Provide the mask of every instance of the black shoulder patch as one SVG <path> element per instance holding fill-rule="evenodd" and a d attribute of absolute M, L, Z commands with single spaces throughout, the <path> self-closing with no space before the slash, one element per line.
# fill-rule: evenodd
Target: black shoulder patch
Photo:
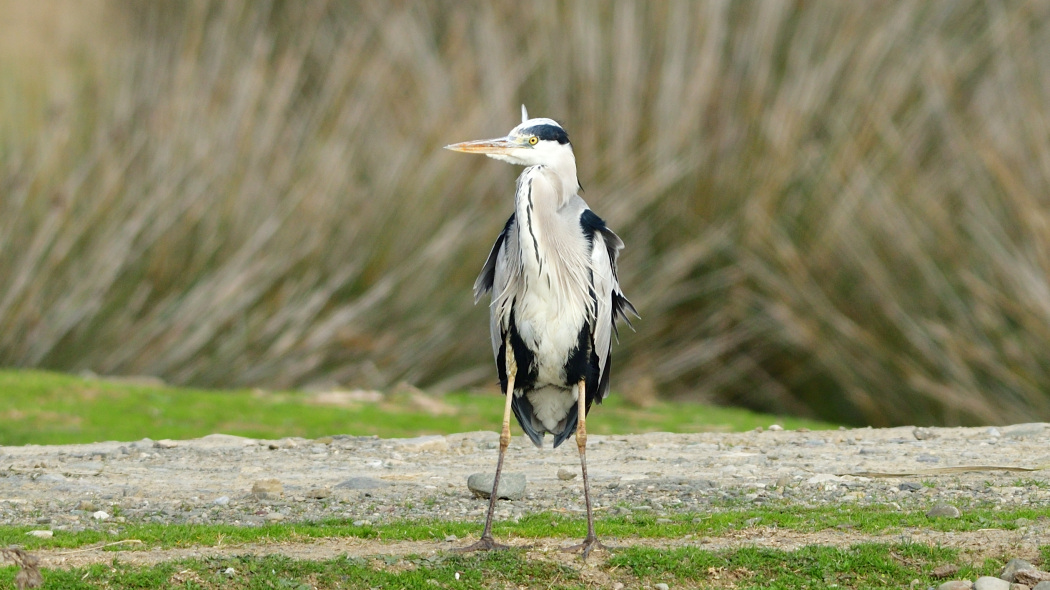
<path fill-rule="evenodd" d="M 593 237 L 596 233 L 606 230 L 606 225 L 604 221 L 589 209 L 585 209 L 580 216 L 580 224 L 585 236 L 587 237 L 588 241 L 593 242 Z"/>
<path fill-rule="evenodd" d="M 569 143 L 569 139 L 565 130 L 558 126 L 552 125 L 538 125 L 523 130 L 523 133 L 534 135 L 541 140 L 549 140 L 556 141 L 560 144 L 565 144 Z"/>

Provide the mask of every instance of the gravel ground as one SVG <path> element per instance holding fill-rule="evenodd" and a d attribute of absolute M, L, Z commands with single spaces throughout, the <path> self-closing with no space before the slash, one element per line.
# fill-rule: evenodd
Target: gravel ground
<path fill-rule="evenodd" d="M 430 517 L 481 522 L 488 502 L 474 497 L 465 486 L 468 474 L 494 470 L 499 436 L 492 431 L 402 439 L 342 436 L 267 441 L 218 434 L 188 441 L 105 442 L 85 445 L 0 447 L 0 523 L 57 531 L 116 530 L 125 522 L 263 524 L 335 517 L 376 524 L 398 519 Z M 901 428 L 824 431 L 787 431 L 772 429 L 742 433 L 668 434 L 589 437 L 588 462 L 596 508 L 604 513 L 641 512 L 660 516 L 686 512 L 701 512 L 731 502 L 759 504 L 776 500 L 809 507 L 829 504 L 878 505 L 927 510 L 941 503 L 963 508 L 977 502 L 1012 507 L 1045 507 L 1050 517 L 1050 470 L 1009 471 L 1002 468 L 1040 468 L 1050 466 L 1050 424 L 1039 423 L 989 428 Z M 498 503 L 498 520 L 546 510 L 583 514 L 581 478 L 562 479 L 578 471 L 578 456 L 571 440 L 558 449 L 536 449 L 521 436 L 513 438 L 504 469 L 525 474 L 528 486 L 524 499 Z M 1050 519 L 1037 519 L 996 540 L 1013 547 L 1018 556 L 1034 556 L 1039 545 L 1050 543 Z M 753 529 L 703 541 L 716 546 L 738 542 L 781 546 L 786 534 Z M 824 536 L 836 545 L 874 538 L 838 530 Z M 984 536 L 958 533 L 944 536 L 979 545 Z M 803 535 L 803 542 L 823 542 Z"/>

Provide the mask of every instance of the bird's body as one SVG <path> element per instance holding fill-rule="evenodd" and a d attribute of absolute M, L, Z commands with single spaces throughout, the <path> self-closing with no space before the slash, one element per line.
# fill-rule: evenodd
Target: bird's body
<path fill-rule="evenodd" d="M 588 512 L 588 538 L 580 547 L 586 553 L 599 544 L 594 536 L 584 456 L 586 438 L 585 417 L 592 404 L 601 402 L 609 390 L 611 347 L 616 318 L 635 310 L 619 288 L 615 262 L 623 243 L 579 196 L 575 160 L 568 137 L 559 124 L 549 119 L 529 119 L 523 106 L 521 123 L 506 138 L 454 144 L 449 149 L 485 155 L 527 167 L 517 180 L 514 211 L 496 241 L 474 286 L 475 303 L 491 290 L 490 325 L 491 342 L 502 389 L 507 397 L 496 484 L 509 438 L 508 416 L 512 410 L 525 433 L 540 447 L 546 433 L 553 434 L 555 448 L 576 431 L 583 469 Z M 490 530 L 495 498 L 493 494 L 482 540 L 470 549 L 494 548 Z"/>
<path fill-rule="evenodd" d="M 490 330 L 502 388 L 507 386 L 504 358 L 508 338 L 518 369 L 512 408 L 523 430 L 537 446 L 542 446 L 543 435 L 552 433 L 556 448 L 575 430 L 577 423 L 577 386 L 581 379 L 587 381 L 585 408 L 602 401 L 608 391 L 613 313 L 622 315 L 629 305 L 617 286 L 612 262 L 623 244 L 575 193 L 557 209 L 541 202 L 550 195 L 544 176 L 549 173 L 543 165 L 527 168 L 519 177 L 515 212 L 507 222 L 475 284 L 475 297 L 478 301 L 488 289 L 493 291 Z"/>

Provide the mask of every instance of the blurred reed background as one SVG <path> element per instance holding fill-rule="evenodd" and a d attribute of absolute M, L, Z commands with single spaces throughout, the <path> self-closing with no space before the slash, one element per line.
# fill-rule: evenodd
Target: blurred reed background
<path fill-rule="evenodd" d="M 269 387 L 389 386 L 404 381 L 439 391 L 493 383 L 485 306 L 471 305 L 470 284 L 510 210 L 516 168 L 441 150 L 448 143 L 503 134 L 519 121 L 519 104 L 565 123 L 576 150 L 586 199 L 626 241 L 620 280 L 643 316 L 614 353 L 614 389 L 631 396 L 647 391 L 859 424 L 995 423 L 1050 418 L 1050 2 L 458 2 L 195 1 L 177 2 L 0 0 L 0 365 L 156 376 L 180 384 Z"/>

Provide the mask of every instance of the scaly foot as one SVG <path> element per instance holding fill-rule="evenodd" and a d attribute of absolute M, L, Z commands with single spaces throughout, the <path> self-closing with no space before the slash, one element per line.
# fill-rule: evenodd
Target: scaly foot
<path fill-rule="evenodd" d="M 452 549 L 453 551 L 458 552 L 490 551 L 497 550 L 504 550 L 512 548 L 508 545 L 506 545 L 495 542 L 491 535 L 484 535 L 476 542 L 466 547 Z"/>
<path fill-rule="evenodd" d="M 597 549 L 605 551 L 610 551 L 607 547 L 598 540 L 596 536 L 589 535 L 582 543 L 560 549 L 564 552 L 578 552 L 582 551 L 582 556 L 585 560 L 593 550 Z"/>

